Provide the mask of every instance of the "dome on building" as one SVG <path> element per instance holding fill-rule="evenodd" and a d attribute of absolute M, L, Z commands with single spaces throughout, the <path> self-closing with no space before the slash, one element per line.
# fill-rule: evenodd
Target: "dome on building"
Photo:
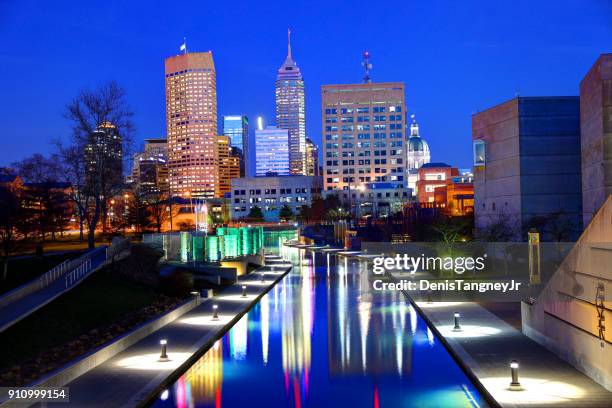
<path fill-rule="evenodd" d="M 407 141 L 407 170 L 417 169 L 424 164 L 429 163 L 431 158 L 430 151 L 428 144 L 419 134 L 419 126 L 416 121 L 414 115 L 411 115 L 412 122 L 410 126 L 410 135 Z"/>

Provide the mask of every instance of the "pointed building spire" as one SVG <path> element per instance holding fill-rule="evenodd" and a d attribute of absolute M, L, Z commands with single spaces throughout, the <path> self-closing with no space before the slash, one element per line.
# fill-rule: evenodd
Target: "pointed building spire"
<path fill-rule="evenodd" d="M 288 40 L 288 50 L 287 59 L 290 60 L 292 59 L 291 42 L 291 31 L 289 27 L 287 32 Z"/>
<path fill-rule="evenodd" d="M 410 126 L 411 134 L 410 136 L 413 137 L 420 137 L 419 131 L 419 127 L 416 121 L 415 116 L 413 113 L 411 116 L 412 122 Z"/>

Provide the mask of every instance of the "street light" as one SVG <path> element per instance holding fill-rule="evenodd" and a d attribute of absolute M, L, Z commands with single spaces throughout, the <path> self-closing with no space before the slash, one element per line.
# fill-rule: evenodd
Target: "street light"
<path fill-rule="evenodd" d="M 219 320 L 218 311 L 218 306 L 219 305 L 215 304 L 211 307 L 213 307 L 213 313 L 212 320 Z"/>
<path fill-rule="evenodd" d="M 519 367 L 519 363 L 515 360 L 512 360 L 510 364 L 511 372 L 511 381 L 509 389 L 512 391 L 519 391 L 523 389 L 519 381 L 518 374 Z"/>
<path fill-rule="evenodd" d="M 169 359 L 167 353 L 167 341 L 166 339 L 162 339 L 161 341 L 160 339 L 161 351 L 159 361 L 164 362 L 169 361 Z"/>

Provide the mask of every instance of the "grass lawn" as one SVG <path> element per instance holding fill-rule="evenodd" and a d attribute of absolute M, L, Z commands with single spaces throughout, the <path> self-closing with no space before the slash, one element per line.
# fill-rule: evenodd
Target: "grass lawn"
<path fill-rule="evenodd" d="M 110 276 L 103 269 L 92 275 L 75 288 L 0 334 L 0 371 L 36 356 L 40 352 L 66 343 L 93 329 L 114 323 L 128 313 L 139 310 L 155 301 L 158 295 L 150 288 L 115 277 Z"/>
<path fill-rule="evenodd" d="M 28 257 L 13 259 L 9 258 L 7 280 L 0 280 L 0 294 L 7 292 L 23 284 L 48 271 L 65 260 L 79 257 L 84 252 L 80 251 L 58 254 L 53 254 L 42 257 Z"/>

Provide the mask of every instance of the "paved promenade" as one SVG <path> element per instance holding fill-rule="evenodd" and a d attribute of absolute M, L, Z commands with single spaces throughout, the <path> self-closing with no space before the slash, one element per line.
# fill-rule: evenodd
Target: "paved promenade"
<path fill-rule="evenodd" d="M 503 407 L 612 407 L 612 393 L 608 391 L 548 350 L 524 335 L 519 331 L 476 303 L 470 302 L 418 302 L 417 307 L 431 323 L 456 355 L 473 373 L 497 402 Z M 519 380 L 524 388 L 523 391 L 508 391 L 511 375 L 509 365 L 511 360 L 517 360 L 519 364 Z M 462 331 L 454 332 L 454 312 L 459 312 Z"/>
<path fill-rule="evenodd" d="M 269 289 L 289 271 L 291 264 L 281 261 L 279 257 L 266 256 L 266 266 L 253 273 L 240 278 L 238 283 L 226 289 L 219 295 L 204 301 L 198 306 L 107 361 L 66 385 L 70 392 L 70 403 L 47 404 L 44 406 L 71 407 L 135 407 L 151 393 L 158 389 L 172 372 L 184 365 L 189 366 L 201 356 L 194 354 L 220 337 L 219 333 L 239 315 L 249 309 L 259 296 Z M 166 339 L 170 361 L 159 363 L 160 339 Z M 218 304 L 219 321 L 212 320 L 213 304 Z M 242 285 L 247 285 L 247 299 L 241 297 Z M 259 271 L 265 271 L 263 284 Z"/>

